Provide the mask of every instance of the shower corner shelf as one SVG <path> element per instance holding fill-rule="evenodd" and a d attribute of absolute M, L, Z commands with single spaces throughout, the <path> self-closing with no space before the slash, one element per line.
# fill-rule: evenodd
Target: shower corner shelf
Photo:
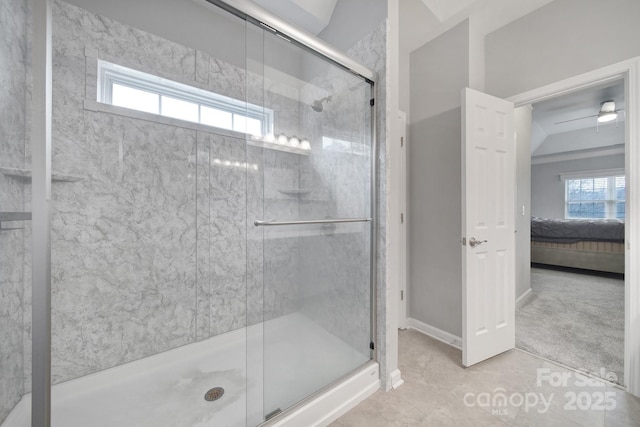
<path fill-rule="evenodd" d="M 0 222 L 18 221 L 31 220 L 32 218 L 32 213 L 30 212 L 0 212 Z"/>
<path fill-rule="evenodd" d="M 5 175 L 18 178 L 31 179 L 32 177 L 32 171 L 25 169 L 0 167 L 0 172 Z M 52 172 L 51 179 L 54 182 L 76 182 L 85 179 L 84 177 L 78 175 L 66 174 L 62 173 Z"/>
<path fill-rule="evenodd" d="M 248 145 L 272 150 L 279 151 L 306 156 L 310 156 L 311 152 L 310 150 L 293 147 L 282 145 L 276 143 L 263 141 L 259 140 L 249 140 Z"/>
<path fill-rule="evenodd" d="M 313 191 L 310 189 L 280 189 L 282 190 L 277 190 L 282 194 L 290 196 L 298 196 L 298 197 L 310 194 Z"/>
<path fill-rule="evenodd" d="M 0 212 L 0 232 L 14 230 L 19 230 L 23 227 L 11 227 L 7 228 L 3 227 L 3 223 L 5 222 L 22 221 L 31 220 L 32 216 L 31 212 Z"/>

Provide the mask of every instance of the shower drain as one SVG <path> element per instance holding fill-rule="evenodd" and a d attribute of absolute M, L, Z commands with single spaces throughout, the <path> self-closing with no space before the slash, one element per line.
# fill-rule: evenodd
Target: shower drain
<path fill-rule="evenodd" d="M 219 399 L 223 396 L 225 390 L 221 387 L 214 387 L 206 392 L 204 396 L 205 400 L 208 401 L 215 401 Z"/>

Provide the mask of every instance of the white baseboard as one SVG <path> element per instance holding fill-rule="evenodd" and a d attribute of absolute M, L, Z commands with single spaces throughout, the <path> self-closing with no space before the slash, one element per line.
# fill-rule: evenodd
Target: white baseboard
<path fill-rule="evenodd" d="M 532 294 L 532 288 L 528 288 L 521 296 L 516 299 L 516 309 L 519 309 L 526 304 L 533 295 Z"/>
<path fill-rule="evenodd" d="M 407 323 L 408 327 L 415 330 L 451 346 L 458 349 L 462 349 L 462 341 L 461 337 L 456 336 L 440 329 L 420 321 L 413 318 L 408 318 Z"/>
<path fill-rule="evenodd" d="M 401 377 L 401 370 L 397 369 L 395 370 L 389 374 L 389 384 L 391 384 L 392 388 L 395 389 L 404 384 L 404 380 Z"/>
<path fill-rule="evenodd" d="M 271 427 L 297 427 L 301 426 L 318 427 L 327 426 L 381 388 L 381 382 L 379 376 L 379 365 L 374 363 L 352 377 L 346 380 L 293 412 L 281 420 L 265 424 Z"/>

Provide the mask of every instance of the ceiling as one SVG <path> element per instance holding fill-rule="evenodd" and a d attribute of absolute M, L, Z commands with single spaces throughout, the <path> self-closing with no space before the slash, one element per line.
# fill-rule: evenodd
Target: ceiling
<path fill-rule="evenodd" d="M 617 121 L 597 125 L 596 116 L 603 101 L 613 100 L 617 110 L 624 110 L 625 106 L 624 95 L 624 82 L 619 80 L 533 104 L 532 119 L 532 132 L 531 151 L 535 155 L 556 153 L 582 147 L 593 149 L 618 145 L 624 143 L 624 128 L 619 124 L 624 122 L 624 111 L 619 113 Z M 576 140 L 575 144 L 564 144 L 570 140 Z M 579 140 L 586 142 L 578 146 Z"/>
<path fill-rule="evenodd" d="M 253 0 L 256 3 L 288 22 L 316 35 L 320 33 L 329 23 L 337 2 L 337 0 Z"/>
<path fill-rule="evenodd" d="M 574 131 L 582 129 L 596 127 L 596 117 L 586 117 L 598 114 L 601 102 L 614 99 L 617 109 L 624 109 L 624 84 L 622 80 L 617 82 L 605 84 L 570 94 L 533 104 L 533 119 L 542 130 L 548 135 Z M 619 114 L 619 120 L 623 118 L 623 114 Z M 557 124 L 571 119 L 570 122 Z M 585 117 L 579 120 L 574 119 Z"/>
<path fill-rule="evenodd" d="M 624 87 L 621 81 L 591 88 L 538 103 L 533 106 L 532 140 L 531 151 L 545 154 L 572 151 L 584 141 L 590 149 L 620 144 L 620 129 L 614 129 L 616 123 L 601 125 L 600 133 L 596 131 L 596 118 L 591 117 L 560 124 L 558 122 L 597 114 L 601 103 L 606 100 L 615 100 L 617 109 L 624 109 Z M 485 35 L 543 6 L 553 0 L 400 0 L 400 47 L 403 52 L 411 52 L 462 22 L 469 18 L 471 30 Z M 256 3 L 289 22 L 317 35 L 328 25 L 336 6 L 337 0 L 252 0 Z M 619 114 L 619 121 L 624 120 L 624 114 Z"/>
<path fill-rule="evenodd" d="M 487 34 L 553 0 L 399 0 L 400 10 L 400 48 L 406 52 L 411 52 L 471 16 L 477 30 Z M 316 35 L 320 33 L 330 21 L 338 0 L 253 0 L 254 2 L 287 21 Z"/>

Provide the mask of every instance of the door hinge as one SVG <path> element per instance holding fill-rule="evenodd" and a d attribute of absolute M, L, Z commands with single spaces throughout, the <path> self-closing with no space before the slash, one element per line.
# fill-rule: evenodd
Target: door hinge
<path fill-rule="evenodd" d="M 404 299 L 404 290 L 401 290 L 401 301 L 405 300 Z"/>
<path fill-rule="evenodd" d="M 466 239 L 464 236 L 461 240 L 462 245 L 465 246 L 466 246 Z"/>
<path fill-rule="evenodd" d="M 375 350 L 375 346 L 373 341 L 371 341 L 370 344 L 369 348 L 371 349 L 369 350 Z"/>
<path fill-rule="evenodd" d="M 376 99 L 372 98 L 370 100 L 370 105 L 372 108 L 375 104 L 375 100 Z"/>
<path fill-rule="evenodd" d="M 404 143 L 404 137 L 402 136 L 400 140 L 401 144 L 401 148 L 403 147 Z"/>
<path fill-rule="evenodd" d="M 404 214 L 402 213 L 400 214 L 401 224 L 405 223 L 404 222 Z"/>

